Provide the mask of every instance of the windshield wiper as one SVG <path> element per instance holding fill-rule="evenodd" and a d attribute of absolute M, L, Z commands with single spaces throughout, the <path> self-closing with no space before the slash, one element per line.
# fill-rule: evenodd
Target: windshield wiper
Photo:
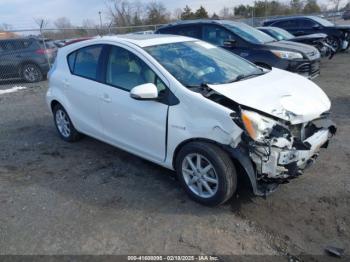
<path fill-rule="evenodd" d="M 261 71 L 263 72 L 249 74 L 247 75 L 243 74 L 239 75 L 234 79 L 227 82 L 225 83 L 231 83 L 240 81 L 246 79 L 262 75 L 264 75 L 266 72 Z"/>
<path fill-rule="evenodd" d="M 200 88 L 201 89 L 209 87 L 208 86 L 208 84 L 204 82 L 199 85 L 185 85 L 187 88 L 194 89 Z"/>

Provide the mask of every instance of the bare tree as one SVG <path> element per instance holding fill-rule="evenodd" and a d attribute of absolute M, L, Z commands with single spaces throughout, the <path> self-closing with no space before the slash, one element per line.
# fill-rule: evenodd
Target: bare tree
<path fill-rule="evenodd" d="M 0 25 L 0 31 L 4 31 L 11 30 L 12 29 L 12 25 L 11 25 L 7 23 L 3 23 L 1 24 Z"/>
<path fill-rule="evenodd" d="M 135 5 L 131 2 L 127 0 L 109 0 L 107 4 L 108 13 L 112 21 L 115 26 L 129 26 L 133 24 L 133 20 L 135 19 Z"/>
<path fill-rule="evenodd" d="M 49 24 L 50 23 L 48 19 L 40 17 L 36 17 L 38 18 L 33 18 L 35 23 L 37 24 L 40 29 L 42 29 L 46 28 Z"/>
<path fill-rule="evenodd" d="M 182 10 L 181 8 L 177 8 L 174 10 L 172 15 L 174 19 L 179 20 L 181 19 Z"/>
<path fill-rule="evenodd" d="M 73 27 L 69 19 L 65 17 L 61 17 L 57 19 L 54 22 L 55 27 L 58 29 L 69 29 Z"/>
<path fill-rule="evenodd" d="M 147 14 L 146 23 L 151 25 L 162 24 L 166 23 L 169 21 L 170 15 L 164 5 L 160 2 L 157 2 L 155 1 L 148 4 L 147 3 L 146 10 Z"/>
<path fill-rule="evenodd" d="M 234 12 L 233 8 L 230 8 L 225 6 L 220 10 L 219 15 L 220 17 L 224 19 L 230 19 L 234 17 Z"/>
<path fill-rule="evenodd" d="M 340 4 L 344 1 L 342 0 L 328 0 L 334 5 L 334 9 L 335 11 L 339 11 L 339 8 Z"/>

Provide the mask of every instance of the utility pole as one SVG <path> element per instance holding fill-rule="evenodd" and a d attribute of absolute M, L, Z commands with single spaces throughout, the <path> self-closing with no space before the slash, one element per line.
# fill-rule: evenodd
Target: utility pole
<path fill-rule="evenodd" d="M 100 11 L 97 13 L 99 14 L 100 24 L 100 28 L 102 31 L 102 12 Z"/>

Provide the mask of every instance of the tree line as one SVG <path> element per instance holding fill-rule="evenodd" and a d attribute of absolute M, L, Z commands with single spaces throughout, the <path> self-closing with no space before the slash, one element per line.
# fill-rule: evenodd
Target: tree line
<path fill-rule="evenodd" d="M 75 25 L 66 17 L 59 18 L 52 22 L 42 18 L 38 18 L 34 19 L 39 28 L 57 28 L 57 31 L 46 32 L 45 35 L 54 38 L 70 38 L 80 36 L 85 36 L 110 33 L 126 33 L 132 30 L 154 30 L 156 27 L 149 27 L 146 25 L 156 25 L 165 24 L 177 20 L 202 19 L 229 19 L 259 17 L 282 15 L 301 14 L 310 14 L 328 11 L 326 4 L 319 4 L 317 0 L 287 0 L 283 1 L 271 0 L 264 0 L 254 1 L 253 5 L 246 5 L 242 4 L 234 7 L 224 7 L 217 13 L 210 13 L 203 5 L 196 9 L 192 9 L 188 4 L 183 8 L 178 8 L 170 12 L 160 0 L 144 3 L 139 0 L 107 0 L 105 10 L 101 10 L 96 16 L 101 15 L 101 23 L 95 22 L 99 19 L 84 19 L 80 27 Z M 337 12 L 343 4 L 347 3 L 342 9 L 350 9 L 350 0 L 328 0 L 328 2 Z M 0 24 L 0 31 L 12 29 L 10 24 Z M 132 29 L 129 27 L 137 27 L 137 29 Z"/>

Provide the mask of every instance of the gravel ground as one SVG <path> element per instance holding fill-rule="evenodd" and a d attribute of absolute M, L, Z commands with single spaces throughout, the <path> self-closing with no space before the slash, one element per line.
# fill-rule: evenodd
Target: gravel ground
<path fill-rule="evenodd" d="M 172 172 L 134 156 L 88 137 L 75 144 L 64 143 L 57 135 L 53 125 L 52 117 L 44 101 L 47 82 L 31 85 L 28 89 L 0 96 L 0 254 L 200 254 L 292 254 L 297 256 L 305 254 L 322 255 L 326 245 L 330 244 L 349 249 L 350 243 L 350 135 L 350 84 L 347 78 L 350 71 L 350 53 L 337 55 L 332 61 L 324 60 L 322 66 L 322 76 L 315 80 L 332 99 L 333 117 L 339 129 L 328 150 L 322 152 L 316 164 L 307 171 L 305 175 L 289 184 L 281 186 L 277 192 L 265 199 L 252 196 L 244 186 L 230 202 L 218 208 L 207 208 L 190 201 L 181 189 Z M 0 90 L 15 86 L 29 86 L 22 83 L 3 83 Z"/>

